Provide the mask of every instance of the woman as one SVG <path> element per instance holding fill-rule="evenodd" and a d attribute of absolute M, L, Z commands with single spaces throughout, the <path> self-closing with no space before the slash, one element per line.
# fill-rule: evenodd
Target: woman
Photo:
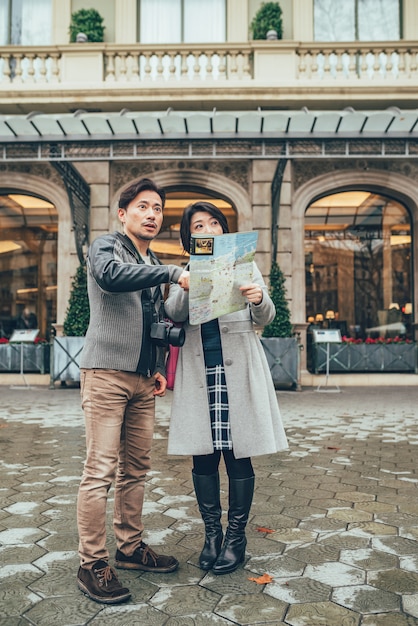
<path fill-rule="evenodd" d="M 253 283 L 239 288 L 247 303 L 246 308 L 200 325 L 190 325 L 188 321 L 189 302 L 188 286 L 171 285 L 165 307 L 167 315 L 176 322 L 185 322 L 186 340 L 181 350 L 177 367 L 169 434 L 168 453 L 178 455 L 189 454 L 193 456 L 193 481 L 200 512 L 205 525 L 205 542 L 199 560 L 202 570 L 212 570 L 214 574 L 225 574 L 234 571 L 244 559 L 246 544 L 245 530 L 248 519 L 254 491 L 254 472 L 250 456 L 273 453 L 287 448 L 287 442 L 281 420 L 273 383 L 261 343 L 254 329 L 254 324 L 265 325 L 275 317 L 275 310 L 260 272 L 254 263 Z M 184 249 L 189 253 L 191 234 L 218 235 L 229 232 L 226 218 L 218 208 L 209 202 L 196 202 L 186 209 L 182 218 L 180 233 Z M 221 523 L 220 483 L 218 469 L 222 453 L 229 481 L 228 527 L 224 538 Z"/>

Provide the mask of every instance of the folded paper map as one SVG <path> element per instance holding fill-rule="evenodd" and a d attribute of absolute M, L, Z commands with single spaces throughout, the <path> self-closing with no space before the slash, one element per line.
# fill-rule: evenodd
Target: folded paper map
<path fill-rule="evenodd" d="M 192 235 L 190 263 L 189 320 L 192 325 L 201 324 L 229 313 L 246 308 L 247 302 L 238 288 L 250 284 L 253 279 L 253 265 L 258 235 L 257 231 L 220 235 Z"/>

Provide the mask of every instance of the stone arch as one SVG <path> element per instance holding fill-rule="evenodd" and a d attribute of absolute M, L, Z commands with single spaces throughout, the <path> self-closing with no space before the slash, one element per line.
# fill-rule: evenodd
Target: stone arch
<path fill-rule="evenodd" d="M 292 301 L 293 305 L 292 318 L 295 322 L 304 324 L 306 320 L 305 299 L 306 301 L 305 282 L 304 251 L 304 217 L 306 209 L 310 203 L 319 197 L 352 189 L 366 189 L 370 191 L 392 197 L 402 203 L 408 210 L 411 216 L 413 253 L 414 311 L 417 310 L 417 289 L 415 284 L 418 273 L 418 248 L 416 230 L 418 223 L 418 189 L 415 181 L 398 173 L 370 169 L 363 171 L 353 169 L 348 171 L 339 171 L 327 172 L 304 183 L 296 192 L 292 201 Z"/>
<path fill-rule="evenodd" d="M 77 260 L 74 238 L 72 231 L 72 220 L 68 196 L 64 188 L 51 181 L 30 173 L 6 171 L 0 173 L 0 188 L 14 188 L 31 195 L 40 196 L 49 200 L 56 208 L 59 220 L 58 225 L 58 238 L 57 245 L 58 249 L 57 262 L 57 324 L 63 323 L 71 286 L 71 278 L 74 274 L 77 263 L 68 262 L 72 258 Z"/>
<path fill-rule="evenodd" d="M 253 223 L 251 202 L 250 197 L 246 190 L 240 185 L 224 176 L 212 172 L 183 170 L 165 170 L 152 172 L 152 179 L 160 186 L 168 191 L 174 188 L 182 187 L 215 195 L 223 198 L 231 203 L 237 213 L 238 225 L 238 230 L 243 231 L 252 230 Z M 117 216 L 117 204 L 121 189 L 119 189 L 111 201 L 111 227 L 115 230 L 119 229 L 119 222 Z M 127 183 L 122 189 L 128 187 Z"/>

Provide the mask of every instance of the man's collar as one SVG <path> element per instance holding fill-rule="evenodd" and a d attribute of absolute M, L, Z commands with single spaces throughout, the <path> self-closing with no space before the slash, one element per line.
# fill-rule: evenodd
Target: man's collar
<path fill-rule="evenodd" d="M 126 244 L 127 244 L 129 248 L 135 252 L 135 254 L 140 261 L 141 262 L 143 262 L 142 256 L 129 236 L 124 233 L 121 233 L 117 231 L 117 235 L 121 237 Z M 158 258 L 152 250 L 148 246 L 146 254 L 159 264 L 160 262 Z"/>

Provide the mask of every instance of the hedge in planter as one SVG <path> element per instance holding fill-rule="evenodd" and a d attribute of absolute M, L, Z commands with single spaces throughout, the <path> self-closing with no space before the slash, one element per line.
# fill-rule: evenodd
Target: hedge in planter
<path fill-rule="evenodd" d="M 259 40 L 266 39 L 267 33 L 272 30 L 276 31 L 278 40 L 282 38 L 282 10 L 278 2 L 267 2 L 262 4 L 251 22 L 250 27 L 253 40 Z"/>
<path fill-rule="evenodd" d="M 85 264 L 81 264 L 77 269 L 70 295 L 69 302 L 63 327 L 64 337 L 55 337 L 53 344 L 53 367 L 51 367 L 51 377 L 50 386 L 53 387 L 53 383 L 59 379 L 64 385 L 66 381 L 80 381 L 80 374 L 78 362 L 84 343 L 84 337 L 87 331 L 90 315 L 90 310 L 87 289 L 87 273 Z"/>
<path fill-rule="evenodd" d="M 293 335 L 292 326 L 290 319 L 290 310 L 286 298 L 285 279 L 284 275 L 277 262 L 273 262 L 270 273 L 270 296 L 276 308 L 276 315 L 274 319 L 270 324 L 266 325 L 263 331 L 263 337 L 290 337 Z"/>
<path fill-rule="evenodd" d="M 261 340 L 270 369 L 275 387 L 298 387 L 298 369 L 299 349 L 297 339 L 293 336 L 292 325 L 290 319 L 290 312 L 286 298 L 285 281 L 284 274 L 277 263 L 273 262 L 270 274 L 270 296 L 276 308 L 276 315 L 273 321 L 264 328 Z"/>
<path fill-rule="evenodd" d="M 77 35 L 80 33 L 84 33 L 87 37 L 88 42 L 104 42 L 104 32 L 105 28 L 103 25 L 103 19 L 97 10 L 93 9 L 82 9 L 73 13 L 72 12 L 69 31 L 70 35 L 70 42 L 73 43 L 77 41 Z"/>
<path fill-rule="evenodd" d="M 83 336 L 86 334 L 89 322 L 90 312 L 87 288 L 87 273 L 85 264 L 81 264 L 77 269 L 70 295 L 69 302 L 63 327 L 64 335 L 69 336 Z"/>

